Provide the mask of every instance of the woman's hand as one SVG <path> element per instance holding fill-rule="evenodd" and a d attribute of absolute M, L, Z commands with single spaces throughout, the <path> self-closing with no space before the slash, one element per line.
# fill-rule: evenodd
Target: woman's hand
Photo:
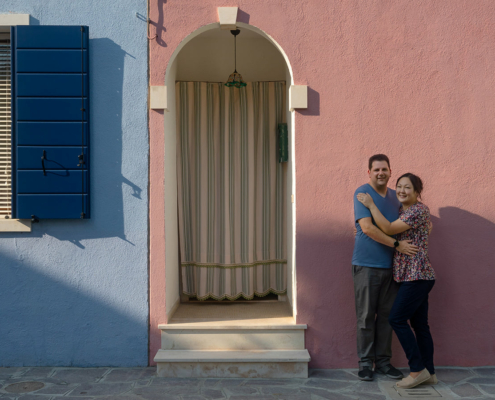
<path fill-rule="evenodd" d="M 358 193 L 357 196 L 358 201 L 359 201 L 368 208 L 370 208 L 374 203 L 372 197 L 367 193 Z"/>

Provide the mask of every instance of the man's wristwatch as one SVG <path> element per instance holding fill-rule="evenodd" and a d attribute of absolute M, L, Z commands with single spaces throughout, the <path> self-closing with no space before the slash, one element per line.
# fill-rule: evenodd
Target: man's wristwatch
<path fill-rule="evenodd" d="M 394 245 L 395 250 L 400 244 L 398 240 L 395 240 Z"/>

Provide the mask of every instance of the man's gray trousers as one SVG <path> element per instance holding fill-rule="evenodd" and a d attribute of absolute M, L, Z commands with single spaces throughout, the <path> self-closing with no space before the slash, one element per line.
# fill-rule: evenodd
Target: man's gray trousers
<path fill-rule="evenodd" d="M 392 335 L 393 330 L 388 321 L 389 314 L 400 286 L 394 281 L 392 268 L 375 268 L 352 265 L 355 295 L 355 304 L 357 320 L 357 353 L 360 360 L 359 365 L 360 370 L 364 367 L 374 367 L 379 368 L 390 364 Z"/>

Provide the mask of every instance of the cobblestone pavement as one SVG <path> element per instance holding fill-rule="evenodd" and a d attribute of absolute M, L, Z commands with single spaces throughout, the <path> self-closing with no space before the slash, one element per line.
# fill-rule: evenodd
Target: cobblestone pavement
<path fill-rule="evenodd" d="M 322 399 L 339 400 L 365 399 L 374 400 L 386 400 L 401 399 L 397 394 L 390 395 L 383 387 L 393 387 L 394 381 L 381 375 L 375 375 L 375 380 L 371 382 L 363 382 L 357 379 L 357 370 L 311 370 L 309 379 L 215 379 L 161 378 L 157 377 L 155 368 L 59 368 L 45 367 L 35 368 L 23 367 L 21 368 L 0 368 L 0 399 L 34 400 L 71 399 L 83 400 L 116 399 L 123 400 L 154 399 L 175 400 L 208 400 L 212 399 L 247 400 L 253 399 L 264 400 L 318 400 Z M 453 399 L 495 399 L 495 367 L 480 367 L 478 368 L 438 368 L 437 373 L 440 383 L 435 387 L 444 398 Z M 8 391 L 17 390 L 14 394 Z"/>

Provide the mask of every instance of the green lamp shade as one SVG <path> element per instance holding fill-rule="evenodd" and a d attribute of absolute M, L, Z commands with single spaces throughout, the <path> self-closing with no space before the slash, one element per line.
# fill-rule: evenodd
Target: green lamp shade
<path fill-rule="evenodd" d="M 234 87 L 239 88 L 244 87 L 247 85 L 246 84 L 243 80 L 241 75 L 236 71 L 234 71 L 229 77 L 227 83 L 226 81 L 225 86 L 230 87 Z"/>
<path fill-rule="evenodd" d="M 286 162 L 288 162 L 288 131 L 287 124 L 285 123 L 281 123 L 279 124 L 278 125 L 278 153 L 279 163 Z"/>

